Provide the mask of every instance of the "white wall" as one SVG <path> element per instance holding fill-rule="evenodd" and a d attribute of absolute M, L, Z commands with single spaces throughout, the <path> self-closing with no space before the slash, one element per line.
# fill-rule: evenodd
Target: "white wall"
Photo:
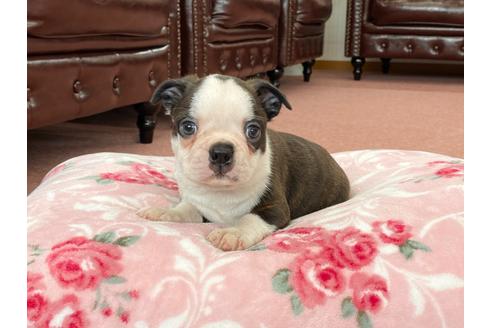
<path fill-rule="evenodd" d="M 319 60 L 336 61 L 344 61 L 350 59 L 344 56 L 345 29 L 346 21 L 347 0 L 332 0 L 332 13 L 329 19 L 325 25 L 324 46 L 323 56 L 317 59 Z M 302 75 L 302 65 L 298 65 L 290 66 L 285 68 L 285 75 Z"/>
<path fill-rule="evenodd" d="M 350 60 L 344 56 L 345 32 L 347 5 L 347 0 L 332 0 L 332 14 L 325 25 L 324 46 L 323 56 L 318 59 L 320 60 L 339 61 Z"/>

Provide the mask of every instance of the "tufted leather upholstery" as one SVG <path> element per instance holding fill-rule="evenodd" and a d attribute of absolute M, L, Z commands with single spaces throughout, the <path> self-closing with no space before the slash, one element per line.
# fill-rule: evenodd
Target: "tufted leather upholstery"
<path fill-rule="evenodd" d="M 331 15 L 332 7 L 332 0 L 282 0 L 282 13 L 280 25 L 280 49 L 279 64 L 282 66 L 287 66 L 313 59 L 322 55 L 323 49 L 324 29 L 325 23 Z"/>
<path fill-rule="evenodd" d="M 128 105 L 140 104 L 138 123 L 142 137 L 143 129 L 148 143 L 152 138 L 152 132 L 155 125 L 155 108 L 144 103 L 149 99 L 154 89 L 161 81 L 189 74 L 205 75 L 215 73 L 244 77 L 275 70 L 280 66 L 290 65 L 322 55 L 324 24 L 331 12 L 331 0 L 119 0 L 28 0 L 27 25 L 28 68 L 27 95 L 28 128 L 34 128 L 85 116 Z"/>
<path fill-rule="evenodd" d="M 402 1 L 388 0 L 373 0 L 371 3 L 370 14 L 373 23 L 380 26 L 387 25 L 415 25 L 451 27 L 464 27 L 464 0 L 406 0 Z"/>
<path fill-rule="evenodd" d="M 185 0 L 184 23 L 182 34 L 183 40 L 183 53 L 188 54 L 183 63 L 183 73 L 188 74 L 196 74 L 200 76 L 215 73 L 244 77 L 267 71 L 275 67 L 277 63 L 278 43 L 278 22 L 280 14 L 280 2 L 276 0 L 244 0 L 240 1 L 220 0 Z"/>
<path fill-rule="evenodd" d="M 464 60 L 464 0 L 349 0 L 348 5 L 346 32 L 345 55 L 351 57 L 409 58 L 422 59 L 455 60 Z"/>
<path fill-rule="evenodd" d="M 28 0 L 28 23 L 27 36 L 28 58 L 27 65 L 28 75 L 27 96 L 28 128 L 33 128 L 93 114 L 114 108 L 147 101 L 156 85 L 167 78 L 180 76 L 180 50 L 178 46 L 177 25 L 179 21 L 179 4 L 177 0 L 73 0 L 68 3 L 64 0 Z"/>

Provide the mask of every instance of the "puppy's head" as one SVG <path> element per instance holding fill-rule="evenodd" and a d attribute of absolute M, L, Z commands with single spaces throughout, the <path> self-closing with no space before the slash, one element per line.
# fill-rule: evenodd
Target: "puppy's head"
<path fill-rule="evenodd" d="M 176 157 L 178 168 L 187 179 L 199 184 L 220 188 L 229 188 L 246 184 L 250 181 L 258 170 L 263 170 L 269 161 L 266 151 L 267 144 L 266 135 L 266 123 L 278 114 L 283 104 L 290 109 L 290 105 L 280 91 L 264 80 L 256 79 L 245 81 L 232 77 L 217 75 L 211 75 L 201 79 L 191 76 L 175 80 L 169 80 L 161 84 L 156 90 L 150 101 L 154 104 L 161 104 L 166 112 L 171 115 L 173 127 L 172 147 Z"/>

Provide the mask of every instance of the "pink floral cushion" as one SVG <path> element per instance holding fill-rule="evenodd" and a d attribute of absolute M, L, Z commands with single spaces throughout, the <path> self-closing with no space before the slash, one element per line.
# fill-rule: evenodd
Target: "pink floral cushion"
<path fill-rule="evenodd" d="M 204 237 L 216 225 L 164 223 L 145 221 L 134 213 L 144 206 L 171 206 L 179 200 L 179 194 L 173 177 L 173 158 L 107 153 L 92 154 L 71 159 L 53 169 L 28 199 L 28 320 L 31 327 L 290 327 L 463 327 L 463 160 L 430 153 L 386 150 L 368 150 L 334 154 L 335 158 L 346 171 L 352 184 L 352 195 L 350 201 L 304 216 L 247 251 L 223 252 L 210 245 Z"/>

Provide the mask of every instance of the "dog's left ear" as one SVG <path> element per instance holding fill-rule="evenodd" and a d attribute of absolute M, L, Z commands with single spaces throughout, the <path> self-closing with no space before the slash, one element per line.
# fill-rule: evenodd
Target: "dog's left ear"
<path fill-rule="evenodd" d="M 292 110 L 291 106 L 284 95 L 275 87 L 271 84 L 264 80 L 258 79 L 254 79 L 249 82 L 252 86 L 261 102 L 262 106 L 266 113 L 269 120 L 278 115 L 280 111 L 282 104 L 288 109 Z"/>

